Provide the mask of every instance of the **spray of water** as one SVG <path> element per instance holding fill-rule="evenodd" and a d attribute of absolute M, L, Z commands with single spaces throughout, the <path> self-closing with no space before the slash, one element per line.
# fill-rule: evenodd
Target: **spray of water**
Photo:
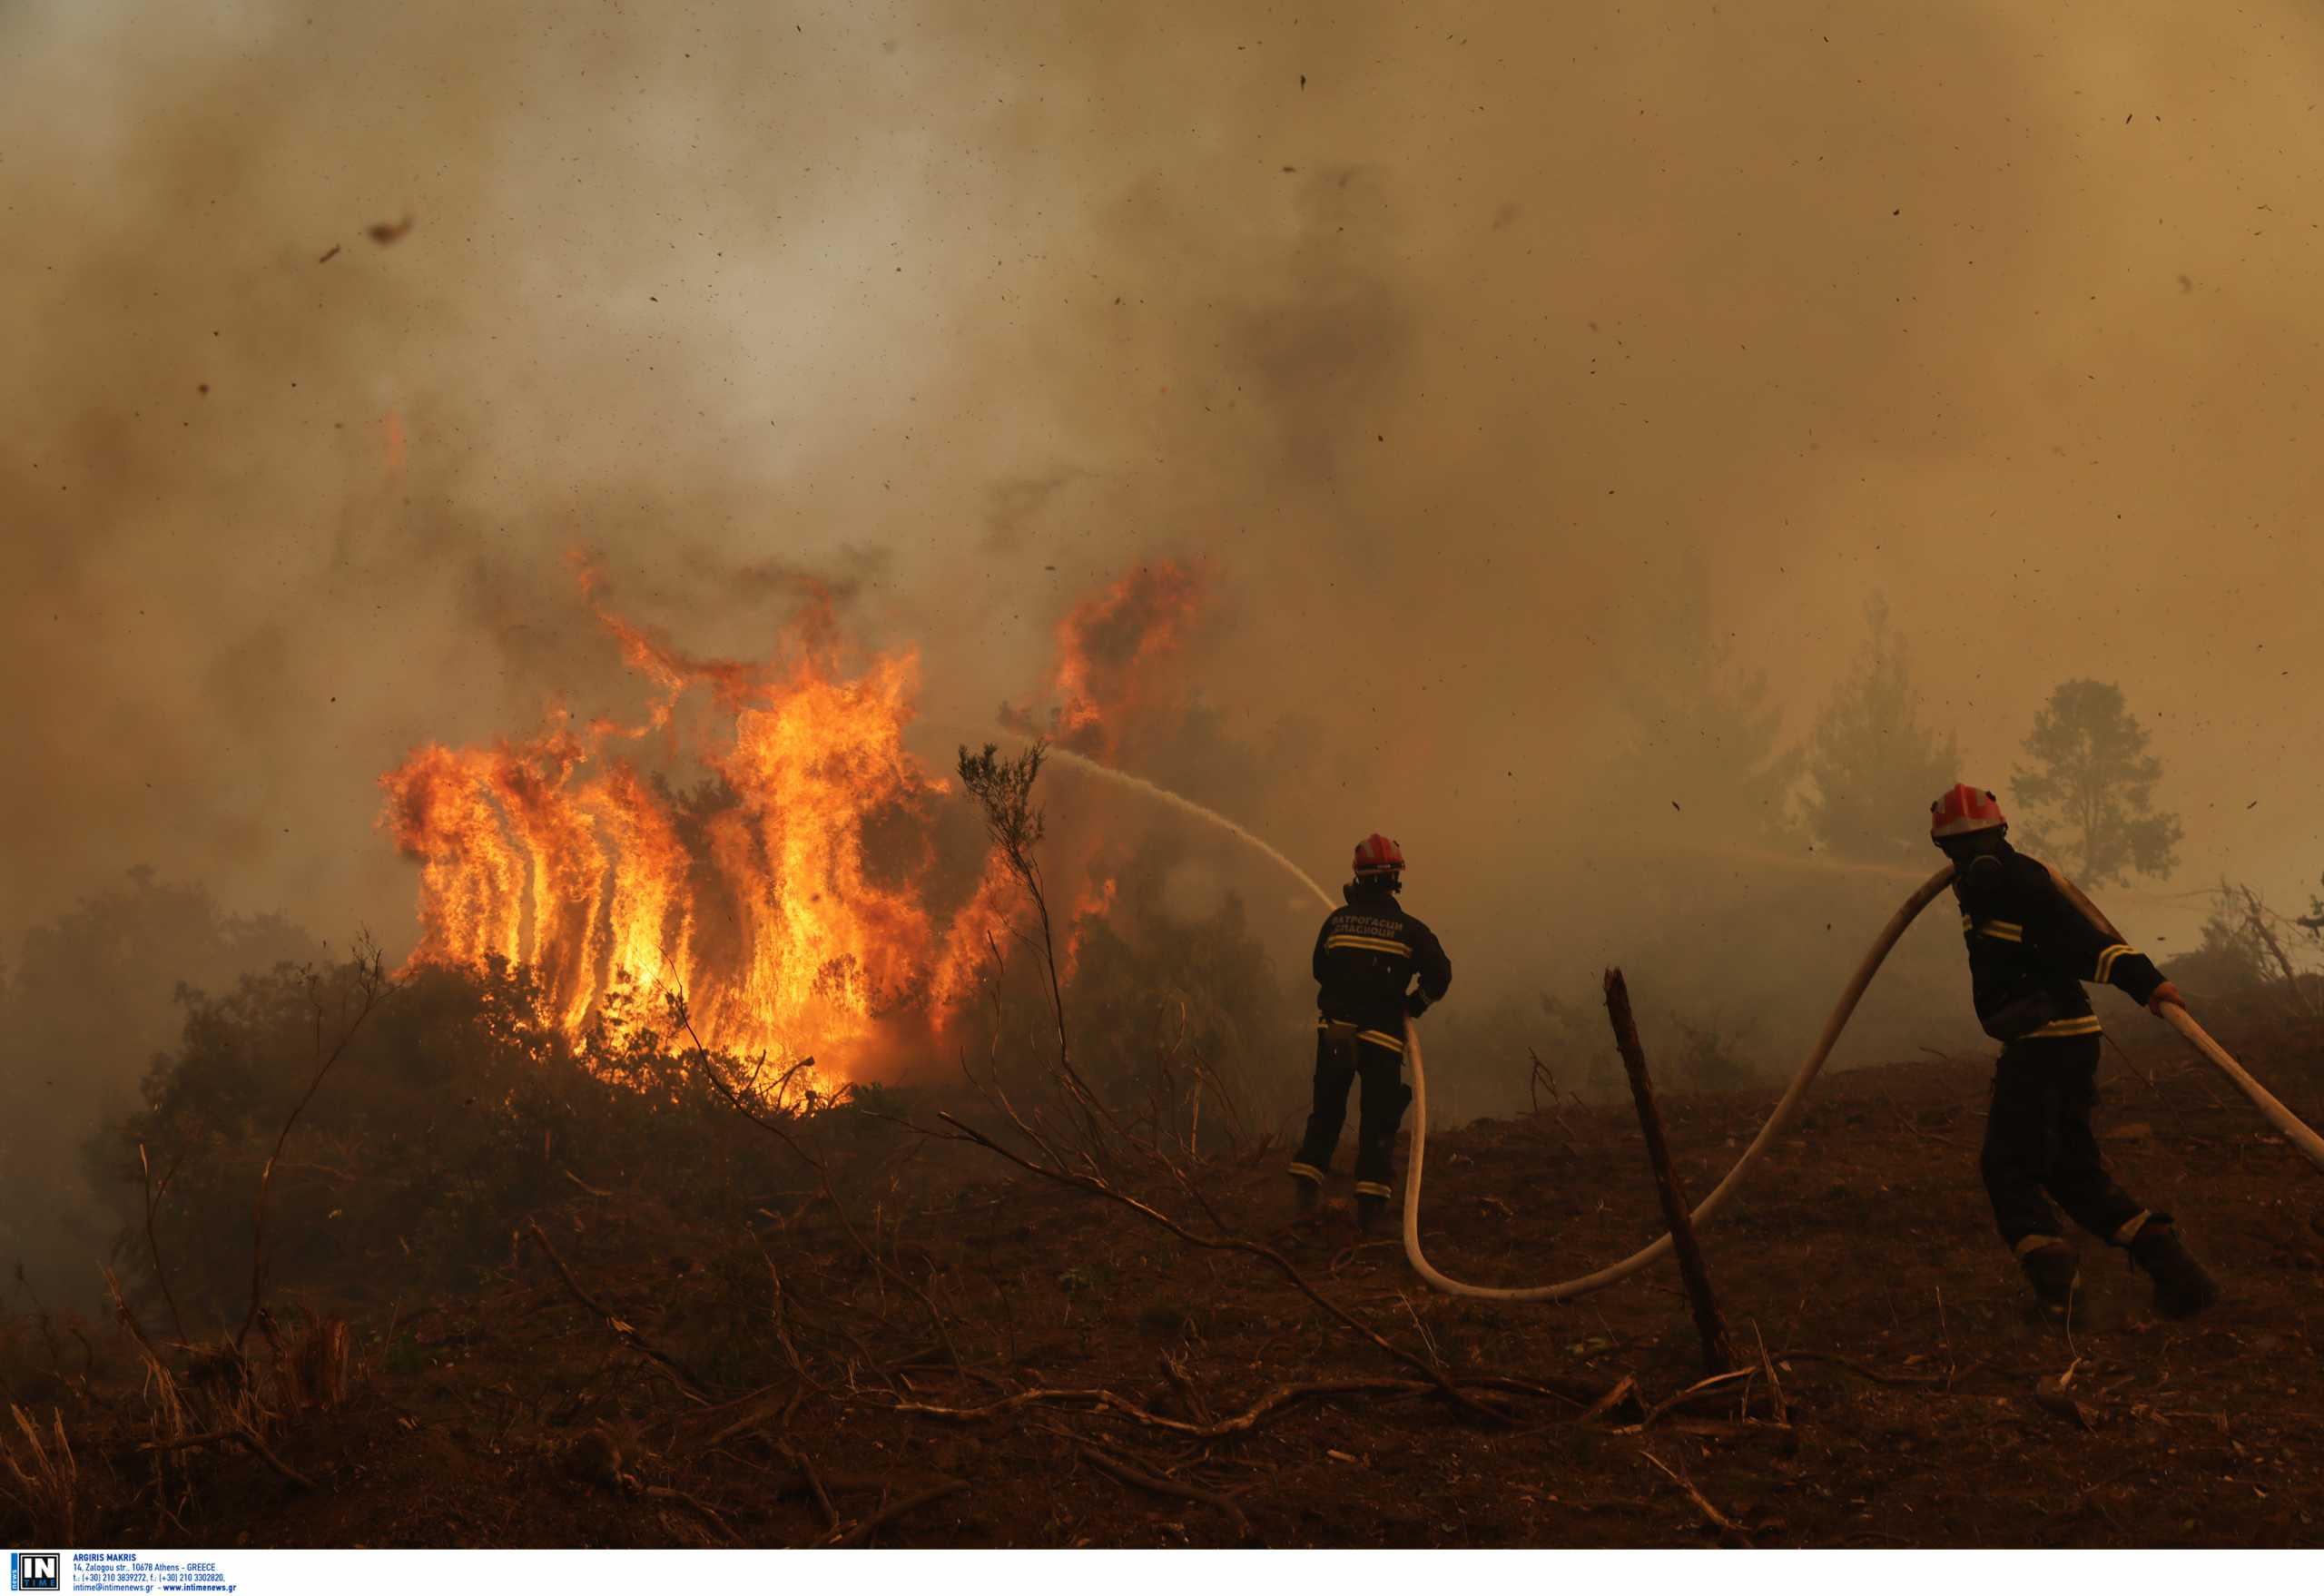
<path fill-rule="evenodd" d="M 1299 881 L 1327 911 L 1336 906 L 1329 895 L 1304 871 L 1266 842 L 1228 818 L 1167 789 L 1054 745 L 1048 750 L 1049 756 L 1090 774 L 1139 793 L 1226 830 L 1285 869 Z"/>

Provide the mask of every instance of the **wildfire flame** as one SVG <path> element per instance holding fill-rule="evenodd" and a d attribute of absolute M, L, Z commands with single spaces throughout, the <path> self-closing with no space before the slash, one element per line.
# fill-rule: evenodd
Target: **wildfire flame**
<path fill-rule="evenodd" d="M 594 568 L 576 565 L 582 588 L 626 664 L 654 693 L 644 724 L 598 719 L 578 726 L 558 711 L 531 737 L 464 748 L 425 744 L 384 776 L 384 825 L 419 868 L 419 961 L 479 967 L 495 958 L 532 967 L 561 1021 L 580 1029 L 617 992 L 684 991 L 705 1039 L 783 1066 L 812 1055 L 822 1088 L 858 1079 L 881 1041 L 911 1026 L 939 1030 L 965 998 L 1013 911 L 1014 886 L 998 857 L 985 857 L 972 890 L 943 880 L 932 840 L 933 816 L 952 788 L 906 748 L 920 668 L 915 650 L 875 654 L 851 673 L 829 594 L 803 582 L 803 606 L 769 662 L 693 660 L 603 606 Z M 1089 749 L 1116 747 L 1124 725 L 1160 699 L 1162 672 L 1200 596 L 1192 574 L 1167 566 L 1141 571 L 1078 606 L 1060 628 L 1053 722 Z M 1078 875 L 1060 936 L 1111 906 L 1114 882 Z M 707 688 L 712 727 L 690 745 L 675 713 L 682 695 Z M 640 763 L 646 754 L 708 778 L 682 792 Z M 1087 872 L 1086 849 L 1068 872 Z M 1069 966 L 1081 937 L 1060 951 Z"/>
<path fill-rule="evenodd" d="M 1177 681 L 1170 667 L 1207 597 L 1208 576 L 1201 567 L 1163 562 L 1148 565 L 1076 604 L 1057 627 L 1057 661 L 1047 693 L 1053 704 L 1048 734 L 1071 750 L 1109 764 L 1118 761 L 1126 734 L 1151 721 Z M 1009 718 L 1029 729 L 1031 715 L 1019 709 Z"/>

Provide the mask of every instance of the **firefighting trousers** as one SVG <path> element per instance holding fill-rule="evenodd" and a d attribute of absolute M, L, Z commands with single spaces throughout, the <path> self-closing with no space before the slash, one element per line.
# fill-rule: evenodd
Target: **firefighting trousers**
<path fill-rule="evenodd" d="M 1401 1079 L 1403 1054 L 1400 1038 L 1393 1049 L 1360 1035 L 1336 1041 L 1329 1030 L 1319 1030 L 1314 1084 L 1314 1101 L 1305 1133 L 1290 1169 L 1295 1177 L 1319 1182 L 1330 1168 L 1344 1123 L 1350 1088 L 1360 1083 L 1360 1118 L 1354 1172 L 1357 1196 L 1387 1198 L 1391 1194 L 1393 1142 L 1413 1093 Z"/>
<path fill-rule="evenodd" d="M 2007 1042 L 1996 1065 L 1980 1166 L 2002 1238 L 2016 1250 L 2030 1238 L 2062 1236 L 2051 1197 L 2083 1228 L 2112 1243 L 2125 1242 L 2149 1213 L 2118 1186 L 2105 1167 L 2090 1120 L 2098 1098 L 2095 1078 L 2102 1039 L 2091 1035 Z"/>

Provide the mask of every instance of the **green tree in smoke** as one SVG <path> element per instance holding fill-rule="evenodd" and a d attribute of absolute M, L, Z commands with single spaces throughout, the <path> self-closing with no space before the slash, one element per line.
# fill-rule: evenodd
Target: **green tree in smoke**
<path fill-rule="evenodd" d="M 1765 674 L 1740 672 L 1724 644 L 1707 637 L 1681 655 L 1684 664 L 1668 685 L 1649 680 L 1632 681 L 1623 693 L 1623 707 L 1637 729 L 1610 769 L 1603 789 L 1620 807 L 1654 809 L 1688 800 L 1693 813 L 1718 818 L 1719 842 L 1768 848 L 1785 841 L 1790 832 L 1789 801 L 1801 772 L 1801 753 L 1782 741 L 1782 709 L 1771 703 Z"/>
<path fill-rule="evenodd" d="M 1905 645 L 1892 630 L 1886 598 L 1876 596 L 1866 606 L 1870 635 L 1852 674 L 1838 685 L 1818 715 L 1805 757 L 1809 786 L 1802 803 L 1805 823 L 1820 845 L 1850 858 L 1880 859 L 1921 852 L 1925 836 L 1915 822 L 1936 794 L 1957 779 L 1958 752 L 1954 736 L 1925 726 Z"/>
<path fill-rule="evenodd" d="M 2176 814 L 2152 810 L 2152 791 L 2162 774 L 2161 762 L 2147 752 L 2150 737 L 2129 712 L 2119 685 L 2085 679 L 2061 682 L 2041 711 L 2023 748 L 2034 767 L 2013 772 L 2013 793 L 2027 812 L 2021 824 L 2030 848 L 2055 859 L 2088 887 L 2124 882 L 2132 872 L 2165 879 L 2177 865 L 2176 846 L 2183 832 Z"/>

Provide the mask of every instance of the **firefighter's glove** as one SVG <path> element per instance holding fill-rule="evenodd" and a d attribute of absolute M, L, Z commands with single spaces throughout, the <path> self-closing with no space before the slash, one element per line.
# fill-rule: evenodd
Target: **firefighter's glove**
<path fill-rule="evenodd" d="M 2179 1006 L 2183 1011 L 2186 1007 L 2182 997 L 2174 983 L 2166 980 L 2154 990 L 2148 1001 L 2147 1006 L 2152 1013 L 2161 1019 L 2165 1004 Z"/>
<path fill-rule="evenodd" d="M 1430 1005 L 1430 999 L 1422 990 L 1414 990 L 1406 994 L 1405 1008 L 1408 1014 L 1414 1019 L 1422 1016 Z"/>

